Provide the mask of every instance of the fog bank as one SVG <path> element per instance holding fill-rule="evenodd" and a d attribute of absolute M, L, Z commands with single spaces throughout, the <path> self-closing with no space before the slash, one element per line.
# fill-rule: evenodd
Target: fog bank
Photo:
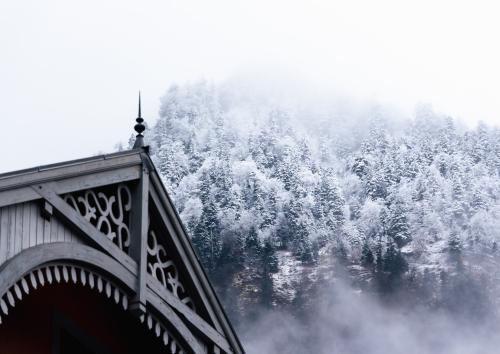
<path fill-rule="evenodd" d="M 256 321 L 240 332 L 246 349 L 249 354 L 266 353 L 277 353 L 302 354 L 307 353 L 330 354 L 444 354 L 491 354 L 499 352 L 500 338 L 500 327 L 497 321 L 491 320 L 477 322 L 461 320 L 453 314 L 421 308 L 406 308 L 400 305 L 396 307 L 383 305 L 372 295 L 365 294 L 338 282 L 327 291 L 306 319 L 299 319 L 287 314 L 273 311 L 263 312 Z"/>

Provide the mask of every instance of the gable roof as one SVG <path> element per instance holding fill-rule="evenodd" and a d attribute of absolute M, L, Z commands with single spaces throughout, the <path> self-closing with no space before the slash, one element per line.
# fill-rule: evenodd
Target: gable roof
<path fill-rule="evenodd" d="M 189 284 L 206 314 L 205 319 L 194 312 L 187 310 L 185 306 L 179 305 L 176 299 L 171 299 L 170 305 L 190 327 L 205 335 L 224 352 L 244 353 L 243 349 L 234 330 L 231 325 L 195 251 L 185 228 L 148 153 L 147 146 L 136 149 L 53 164 L 0 174 L 0 207 L 42 199 L 56 207 L 65 208 L 56 197 L 60 195 L 123 183 L 138 181 L 147 176 L 149 201 L 163 225 L 165 242 L 173 247 L 178 259 L 183 264 L 177 265 Z M 118 249 L 105 239 L 101 240 L 96 236 L 93 240 L 99 242 L 98 246 L 114 258 L 128 266 L 130 271 L 134 268 L 133 262 L 123 258 Z M 89 234 L 95 232 L 90 225 L 78 219 L 78 215 L 65 215 L 74 222 L 81 223 L 80 227 Z M 149 276 L 145 279 L 158 294 L 165 294 L 164 290 Z M 55 187 L 54 199 L 42 190 L 42 186 Z M 149 171 L 144 176 L 144 170 Z"/>

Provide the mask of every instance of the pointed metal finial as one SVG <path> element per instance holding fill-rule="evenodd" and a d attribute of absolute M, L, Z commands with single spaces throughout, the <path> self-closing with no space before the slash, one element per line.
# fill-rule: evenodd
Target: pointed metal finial
<path fill-rule="evenodd" d="M 144 138 L 142 133 L 144 132 L 145 128 L 146 128 L 144 124 L 143 125 L 144 120 L 141 115 L 141 95 L 139 90 L 138 112 L 138 116 L 136 119 L 137 124 L 135 124 L 134 129 L 138 134 L 137 134 L 135 142 L 133 148 L 137 148 L 145 146 L 144 145 Z"/>
<path fill-rule="evenodd" d="M 139 90 L 139 94 L 138 109 L 138 117 L 141 118 L 142 118 L 141 113 L 141 93 Z"/>

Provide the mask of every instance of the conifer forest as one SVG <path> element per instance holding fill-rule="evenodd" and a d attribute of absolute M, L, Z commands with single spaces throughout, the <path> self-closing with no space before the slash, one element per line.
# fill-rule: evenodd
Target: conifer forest
<path fill-rule="evenodd" d="M 229 316 L 253 352 L 273 352 L 274 345 L 281 340 L 290 344 L 289 353 L 341 353 L 344 341 L 349 353 L 362 353 L 370 341 L 357 332 L 363 329 L 376 335 L 377 321 L 390 322 L 386 316 L 410 312 L 403 335 L 416 339 L 411 332 L 422 330 L 424 340 L 416 348 L 416 353 L 426 351 L 422 346 L 438 340 L 417 325 L 415 312 L 446 319 L 432 330 L 451 330 L 449 322 L 496 323 L 500 276 L 498 271 L 500 232 L 500 130 L 481 123 L 471 128 L 422 104 L 407 119 L 379 104 L 358 104 L 340 99 L 301 97 L 291 102 L 274 95 L 253 94 L 251 88 L 231 83 L 217 84 L 200 82 L 170 87 L 161 100 L 158 120 L 149 126 L 146 136 L 156 165 Z M 342 315 L 344 304 L 366 312 L 353 319 L 351 311 Z M 393 352 L 386 339 L 373 353 Z M 460 353 L 446 339 L 441 352 Z M 326 325 L 334 333 L 331 345 L 323 332 Z M 318 331 L 300 331 L 301 327 L 318 326 Z M 304 336 L 317 336 L 317 341 L 305 340 Z M 285 327 L 279 331 L 270 323 Z M 355 346 L 348 336 L 356 336 Z"/>

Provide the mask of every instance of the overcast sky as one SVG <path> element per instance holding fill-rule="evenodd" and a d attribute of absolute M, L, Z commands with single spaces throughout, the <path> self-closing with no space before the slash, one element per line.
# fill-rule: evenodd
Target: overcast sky
<path fill-rule="evenodd" d="M 458 117 L 473 125 L 479 120 L 500 126 L 500 48 L 498 40 L 500 23 L 495 2 L 471 1 L 348 1 L 200 0 L 156 1 L 93 0 L 79 1 L 30 1 L 0 0 L 0 109 L 3 151 L 0 172 L 112 151 L 116 141 L 125 141 L 132 131 L 138 88 L 143 91 L 143 113 L 150 123 L 156 118 L 160 97 L 170 84 L 205 78 L 217 82 L 248 72 L 266 79 L 269 73 L 278 71 L 322 86 L 331 87 L 355 98 L 375 99 L 410 111 L 417 102 L 429 102 L 439 111 Z"/>

